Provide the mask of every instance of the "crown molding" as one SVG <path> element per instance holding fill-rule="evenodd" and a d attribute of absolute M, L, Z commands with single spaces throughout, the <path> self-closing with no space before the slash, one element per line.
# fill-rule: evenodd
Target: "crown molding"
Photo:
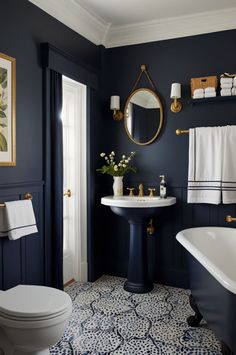
<path fill-rule="evenodd" d="M 227 30 L 236 29 L 236 7 L 222 10 L 216 10 L 177 17 L 168 18 L 154 21 L 145 22 L 122 26 L 113 26 L 94 13 L 82 6 L 80 0 L 28 0 L 32 3 L 95 44 L 98 45 L 102 44 L 107 48 L 123 46 L 157 41 L 190 36 L 209 33 Z"/>
<path fill-rule="evenodd" d="M 110 26 L 110 24 L 106 22 L 98 16 L 88 11 L 83 7 L 75 0 L 27 0 L 29 1 L 61 22 L 76 32 L 95 44 L 99 45 L 103 43 L 105 36 Z"/>
<path fill-rule="evenodd" d="M 233 29 L 236 29 L 236 7 L 228 9 L 219 10 L 178 17 L 167 18 L 162 20 L 145 22 L 122 26 L 111 27 L 104 44 L 106 48 L 130 45 L 143 43 L 157 41 L 189 36 L 209 33 Z"/>

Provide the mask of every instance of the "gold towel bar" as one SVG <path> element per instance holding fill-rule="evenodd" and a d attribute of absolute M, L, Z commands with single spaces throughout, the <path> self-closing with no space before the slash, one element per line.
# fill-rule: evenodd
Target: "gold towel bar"
<path fill-rule="evenodd" d="M 31 194 L 29 193 L 25 193 L 24 195 L 24 199 L 27 199 L 32 200 L 33 198 Z M 0 208 L 6 207 L 5 203 L 0 203 Z"/>
<path fill-rule="evenodd" d="M 189 130 L 185 130 L 177 129 L 176 131 L 176 135 L 187 134 L 189 133 Z"/>

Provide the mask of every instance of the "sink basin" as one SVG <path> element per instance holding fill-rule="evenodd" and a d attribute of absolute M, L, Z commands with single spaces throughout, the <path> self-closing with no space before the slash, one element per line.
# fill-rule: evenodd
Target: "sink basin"
<path fill-rule="evenodd" d="M 124 285 L 124 290 L 135 293 L 145 293 L 151 291 L 153 287 L 153 283 L 148 277 L 147 246 L 147 242 L 146 238 L 147 234 L 147 225 L 148 219 L 162 212 L 164 208 L 176 204 L 176 197 L 167 197 L 166 199 L 162 199 L 159 197 L 152 197 L 146 196 L 142 197 L 134 196 L 106 196 L 101 199 L 101 204 L 109 206 L 114 213 L 126 219 L 130 226 L 130 241 L 129 256 L 128 275 L 127 280 Z"/>
<path fill-rule="evenodd" d="M 152 197 L 146 196 L 142 197 L 134 196 L 106 196 L 101 199 L 101 203 L 104 205 L 117 207 L 130 208 L 144 208 L 159 207 L 163 207 L 172 205 L 176 203 L 176 198 L 174 197 L 161 198 L 156 196 Z"/>

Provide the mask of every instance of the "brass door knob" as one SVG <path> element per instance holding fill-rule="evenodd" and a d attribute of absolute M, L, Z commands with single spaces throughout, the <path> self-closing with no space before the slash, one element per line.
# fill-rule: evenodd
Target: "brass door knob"
<path fill-rule="evenodd" d="M 72 195 L 72 193 L 70 189 L 69 189 L 65 192 L 64 192 L 63 196 L 66 196 L 70 198 Z"/>
<path fill-rule="evenodd" d="M 150 190 L 149 196 L 152 197 L 154 196 L 154 192 L 157 190 L 154 188 L 148 188 L 149 192 Z"/>
<path fill-rule="evenodd" d="M 133 193 L 134 189 L 135 188 L 127 188 L 128 191 L 129 189 L 129 196 L 134 196 L 134 191 Z"/>

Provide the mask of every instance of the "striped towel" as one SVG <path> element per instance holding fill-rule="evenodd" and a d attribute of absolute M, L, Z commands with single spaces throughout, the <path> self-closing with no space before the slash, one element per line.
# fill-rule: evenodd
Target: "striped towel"
<path fill-rule="evenodd" d="M 203 127 L 199 128 L 190 129 L 189 136 L 189 156 L 188 179 L 188 203 L 202 203 L 219 204 L 221 201 L 221 189 L 222 161 L 221 157 L 223 144 L 221 127 Z"/>
<path fill-rule="evenodd" d="M 33 234 L 38 232 L 35 217 L 31 200 L 21 200 L 17 201 L 5 202 L 6 208 L 1 208 L 0 219 L 0 237 L 7 236 L 11 240 L 15 240 L 27 235 Z"/>

